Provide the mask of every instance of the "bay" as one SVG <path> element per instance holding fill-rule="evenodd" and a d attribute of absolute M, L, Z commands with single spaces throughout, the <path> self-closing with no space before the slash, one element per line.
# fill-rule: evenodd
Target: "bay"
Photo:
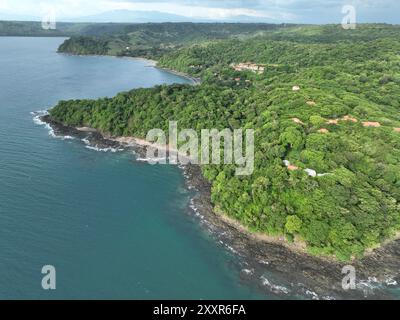
<path fill-rule="evenodd" d="M 60 55 L 55 51 L 64 38 L 0 38 L 0 299 L 7 299 L 239 299 L 268 298 L 253 286 L 242 281 L 235 256 L 214 241 L 188 210 L 191 193 L 187 190 L 183 176 L 178 168 L 170 166 L 152 166 L 136 162 L 131 152 L 109 153 L 90 150 L 80 141 L 51 137 L 47 129 L 33 122 L 31 112 L 47 109 L 63 99 L 110 97 L 121 91 L 160 84 L 187 83 L 191 80 L 151 67 L 148 61 L 107 57 L 85 57 Z M 53 265 L 57 272 L 57 290 L 45 291 L 41 286 L 43 265 Z"/>

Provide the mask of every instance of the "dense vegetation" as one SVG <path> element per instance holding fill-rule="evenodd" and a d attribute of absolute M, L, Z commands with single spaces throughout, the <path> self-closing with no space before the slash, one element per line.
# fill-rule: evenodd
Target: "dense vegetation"
<path fill-rule="evenodd" d="M 104 54 L 103 50 L 110 55 L 144 57 L 156 59 L 169 52 L 175 51 L 185 45 L 202 42 L 209 40 L 250 37 L 283 27 L 282 25 L 259 24 L 244 24 L 232 23 L 220 24 L 212 23 L 208 24 L 200 23 L 165 23 L 159 24 L 149 23 L 147 24 L 132 24 L 122 25 L 106 35 L 102 34 L 101 38 L 90 35 L 83 37 L 73 37 L 65 42 L 60 48 L 60 52 L 78 54 L 85 52 L 92 54 Z M 102 43 L 101 48 L 95 43 L 101 41 Z"/>
<path fill-rule="evenodd" d="M 90 35 L 95 34 L 94 30 L 99 27 L 92 24 L 88 24 L 80 23 L 82 24 L 64 23 L 57 23 L 57 30 L 46 30 L 42 28 L 42 22 L 30 22 L 8 21 L 0 21 L 0 36 L 47 36 L 70 36 L 82 34 L 82 35 L 86 34 Z"/>
<path fill-rule="evenodd" d="M 254 128 L 256 132 L 256 157 L 254 174 L 247 177 L 236 177 L 232 166 L 203 166 L 203 174 L 212 184 L 212 200 L 218 211 L 222 211 L 253 230 L 273 235 L 285 235 L 289 241 L 305 241 L 313 255 L 335 255 L 342 260 L 363 256 L 366 249 L 374 247 L 395 235 L 400 229 L 400 132 L 393 130 L 400 127 L 400 28 L 396 26 L 364 25 L 355 30 L 344 30 L 336 26 L 311 26 L 283 28 L 248 38 L 210 41 L 188 46 L 169 52 L 159 59 L 160 65 L 202 77 L 201 86 L 176 85 L 134 90 L 122 93 L 113 98 L 94 100 L 61 101 L 51 112 L 51 118 L 69 125 L 95 127 L 107 134 L 145 137 L 148 130 L 155 128 L 167 129 L 169 120 L 178 120 L 180 128 L 205 128 Z M 229 64 L 246 61 L 266 64 L 265 74 L 234 71 Z M 312 177 L 302 170 L 306 167 L 328 175 Z M 282 160 L 287 160 L 300 169 L 289 171 Z M 364 127 L 362 122 L 379 122 L 380 127 Z M 300 86 L 300 91 L 293 91 L 292 86 Z"/>
<path fill-rule="evenodd" d="M 108 45 L 108 41 L 98 38 L 83 36 L 74 37 L 74 41 L 72 42 L 68 40 L 61 45 L 57 51 L 67 53 L 73 52 L 74 54 L 85 55 L 95 54 L 96 55 L 106 55 L 109 49 Z"/>
<path fill-rule="evenodd" d="M 150 26 L 157 26 L 154 24 L 112 23 L 79 23 L 57 22 L 56 26 L 56 30 L 46 30 L 42 28 L 42 23 L 37 21 L 0 21 L 0 36 L 59 36 L 74 37 L 85 36 L 90 38 L 94 36 L 97 40 L 101 36 L 102 39 L 107 38 L 114 38 L 118 41 L 124 41 L 129 33 L 133 33 L 142 30 L 147 30 L 153 28 Z M 164 25 L 178 26 L 175 28 L 180 28 L 178 24 L 171 24 L 173 23 Z"/>

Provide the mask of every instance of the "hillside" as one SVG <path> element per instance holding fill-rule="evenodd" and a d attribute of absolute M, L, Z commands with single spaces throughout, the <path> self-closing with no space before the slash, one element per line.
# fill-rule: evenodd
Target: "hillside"
<path fill-rule="evenodd" d="M 77 36 L 67 40 L 60 46 L 59 51 L 63 53 L 78 54 L 102 54 L 124 56 L 138 56 L 150 58 L 158 58 L 167 53 L 188 45 L 213 40 L 218 40 L 234 38 L 252 37 L 255 35 L 278 29 L 284 25 L 260 24 L 220 23 L 148 23 L 146 24 L 130 24 L 120 25 L 120 30 L 116 30 L 111 34 L 99 36 Z"/>
<path fill-rule="evenodd" d="M 297 241 L 306 242 L 310 252 L 316 255 L 335 255 L 340 261 L 362 256 L 367 249 L 374 248 L 400 231 L 400 82 L 400 38 L 399 27 L 386 25 L 364 25 L 355 30 L 344 30 L 337 26 L 294 26 L 263 32 L 257 35 L 201 42 L 166 51 L 159 59 L 160 65 L 203 78 L 200 86 L 176 85 L 134 90 L 120 94 L 111 99 L 62 101 L 50 112 L 52 119 L 71 126 L 89 126 L 115 136 L 135 136 L 144 138 L 150 129 L 157 128 L 167 129 L 169 120 L 178 120 L 180 128 L 193 128 L 199 131 L 204 128 L 254 128 L 256 133 L 255 173 L 247 177 L 234 176 L 234 166 L 203 166 L 203 175 L 212 183 L 212 201 L 218 212 L 224 212 L 252 230 L 272 235 L 285 235 L 289 242 Z M 231 64 L 250 62 L 265 65 L 265 72 L 260 74 L 249 71 L 235 71 Z"/>
<path fill-rule="evenodd" d="M 100 34 L 105 35 L 121 30 L 126 25 L 110 24 L 102 24 L 80 23 L 65 23 L 61 22 L 57 23 L 57 30 L 46 30 L 42 28 L 42 23 L 40 22 L 7 21 L 0 21 L 0 36 L 4 36 L 45 37 L 56 37 L 85 36 L 99 36 Z"/>

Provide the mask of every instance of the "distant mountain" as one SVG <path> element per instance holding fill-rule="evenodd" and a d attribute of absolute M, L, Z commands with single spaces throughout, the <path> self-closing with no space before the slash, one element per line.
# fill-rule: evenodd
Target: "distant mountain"
<path fill-rule="evenodd" d="M 271 23 L 271 21 L 267 21 L 267 19 L 250 17 L 251 16 L 239 16 L 221 20 L 201 18 L 195 18 L 155 11 L 141 11 L 119 10 L 106 12 L 96 15 L 70 19 L 62 19 L 63 21 L 74 22 L 86 22 L 107 23 L 111 22 L 118 23 L 145 23 L 150 22 L 154 23 L 167 22 L 238 22 L 260 22 Z"/>
<path fill-rule="evenodd" d="M 120 10 L 116 10 L 114 11 L 110 11 L 95 15 L 76 18 L 60 17 L 56 18 L 57 22 L 66 22 L 79 23 L 83 22 L 100 23 L 142 23 L 181 22 L 207 23 L 216 22 L 223 22 L 232 23 L 236 22 L 249 23 L 275 23 L 279 22 L 264 18 L 257 18 L 243 15 L 222 19 L 213 19 L 186 17 L 181 15 L 173 14 L 157 11 L 142 11 Z M 41 17 L 21 15 L 19 16 L 3 14 L 0 13 L 0 20 L 12 21 L 42 21 Z"/>
<path fill-rule="evenodd" d="M 102 13 L 97 15 L 90 16 L 71 19 L 68 19 L 69 22 L 86 22 L 107 23 L 111 22 L 116 23 L 142 23 L 151 22 L 155 23 L 162 22 L 192 22 L 194 19 L 178 15 L 166 13 L 155 11 L 138 11 L 120 10 L 116 10 Z M 196 20 L 196 22 L 202 21 L 201 18 L 200 20 Z M 205 22 L 208 20 L 202 20 Z"/>
<path fill-rule="evenodd" d="M 236 16 L 229 18 L 224 19 L 223 22 L 227 22 L 230 23 L 234 22 L 247 23 L 282 23 L 283 21 L 274 20 L 266 18 L 259 17 L 255 17 L 243 15 L 239 15 L 241 16 Z"/>

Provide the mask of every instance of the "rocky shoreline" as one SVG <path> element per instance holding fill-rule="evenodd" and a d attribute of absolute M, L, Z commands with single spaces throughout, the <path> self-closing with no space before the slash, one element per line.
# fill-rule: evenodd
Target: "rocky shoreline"
<path fill-rule="evenodd" d="M 244 231 L 215 213 L 211 200 L 211 186 L 203 177 L 199 166 L 189 165 L 182 168 L 189 188 L 197 191 L 190 204 L 191 209 L 200 220 L 202 224 L 213 237 L 235 255 L 239 257 L 242 280 L 256 285 L 259 289 L 283 298 L 336 299 L 393 299 L 387 289 L 398 287 L 400 281 L 400 240 L 395 240 L 376 250 L 361 260 L 345 264 L 315 257 L 299 251 L 293 250 L 282 244 L 262 241 L 250 233 Z M 65 126 L 52 120 L 49 115 L 45 115 L 41 119 L 52 127 L 56 135 L 71 136 L 87 140 L 92 145 L 101 149 L 126 147 L 118 142 L 93 130 L 84 130 Z M 342 289 L 343 269 L 347 265 L 352 265 L 356 269 L 357 289 L 346 291 Z M 146 147 L 138 145 L 133 147 L 135 152 L 140 155 L 145 155 Z"/>
<path fill-rule="evenodd" d="M 225 243 L 245 260 L 250 269 L 244 272 L 244 276 L 252 280 L 262 279 L 265 273 L 273 274 L 276 282 L 275 286 L 270 280 L 269 287 L 279 292 L 278 285 L 283 293 L 305 296 L 317 299 L 349 299 L 368 298 L 372 299 L 379 298 L 390 298 L 385 291 L 385 287 L 399 283 L 400 257 L 400 241 L 397 240 L 375 251 L 369 256 L 361 260 L 346 264 L 315 257 L 308 254 L 294 251 L 283 245 L 259 240 L 250 233 L 239 229 L 216 214 L 210 201 L 211 197 L 211 187 L 202 177 L 200 168 L 196 166 L 187 166 L 184 170 L 190 184 L 199 191 L 192 203 L 198 212 L 212 227 L 219 235 L 219 240 Z M 341 271 L 345 265 L 353 265 L 356 271 L 358 289 L 346 291 L 342 289 L 342 280 L 344 276 Z M 286 283 L 286 287 L 282 287 L 282 283 Z"/>

